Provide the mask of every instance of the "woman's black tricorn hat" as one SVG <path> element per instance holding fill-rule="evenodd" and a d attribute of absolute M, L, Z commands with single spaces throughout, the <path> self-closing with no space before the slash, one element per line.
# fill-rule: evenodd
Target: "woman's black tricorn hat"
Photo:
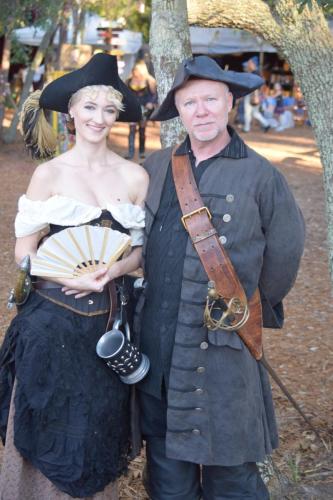
<path fill-rule="evenodd" d="M 226 84 L 235 99 L 242 97 L 252 92 L 264 84 L 264 80 L 259 76 L 252 73 L 242 73 L 222 69 L 213 59 L 207 56 L 199 56 L 187 59 L 181 63 L 177 70 L 172 87 L 168 93 L 160 106 L 150 117 L 151 120 L 162 121 L 168 120 L 177 117 L 179 114 L 175 104 L 175 92 L 179 89 L 189 80 L 194 78 L 211 80 L 221 82 Z"/>
<path fill-rule="evenodd" d="M 41 108 L 52 110 L 64 113 L 68 113 L 68 107 L 69 101 L 72 95 L 82 88 L 93 85 L 102 85 L 111 86 L 123 95 L 123 99 L 124 111 L 120 111 L 118 121 L 127 122 L 136 122 L 141 120 L 141 107 L 135 96 L 120 78 L 118 74 L 117 57 L 104 53 L 96 54 L 82 67 L 58 78 L 47 85 L 40 95 L 39 104 Z"/>

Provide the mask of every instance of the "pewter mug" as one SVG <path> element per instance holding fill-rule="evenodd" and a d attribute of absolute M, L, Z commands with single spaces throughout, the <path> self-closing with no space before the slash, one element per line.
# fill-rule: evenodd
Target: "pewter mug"
<path fill-rule="evenodd" d="M 130 341 L 130 330 L 127 322 L 123 326 L 126 333 L 126 337 L 120 329 L 122 322 L 120 318 L 116 317 L 113 327 L 100 338 L 96 346 L 96 351 L 99 357 L 103 358 L 108 366 L 118 374 L 122 382 L 129 384 L 134 384 L 140 381 L 148 372 L 150 365 L 148 357 L 137 349 Z"/>

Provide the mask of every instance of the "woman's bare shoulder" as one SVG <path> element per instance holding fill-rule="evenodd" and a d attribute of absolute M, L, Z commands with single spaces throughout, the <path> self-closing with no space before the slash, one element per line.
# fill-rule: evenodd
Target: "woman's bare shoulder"
<path fill-rule="evenodd" d="M 128 180 L 130 188 L 134 190 L 136 194 L 137 203 L 140 204 L 145 198 L 148 189 L 149 181 L 149 176 L 145 169 L 140 165 L 133 162 L 127 162 L 131 165 L 128 166 L 128 173 L 126 176 Z"/>
<path fill-rule="evenodd" d="M 132 161 L 123 158 L 117 155 L 117 166 L 121 171 L 123 175 L 127 177 L 130 182 L 137 182 L 139 181 L 144 182 L 148 182 L 148 175 L 145 169 L 140 165 Z"/>
<path fill-rule="evenodd" d="M 131 161 L 126 160 L 127 165 L 128 163 L 128 168 L 135 176 L 139 176 L 143 179 L 148 178 L 148 175 L 145 169 L 141 165 Z"/>
<path fill-rule="evenodd" d="M 27 190 L 27 194 L 28 198 L 38 200 L 43 200 L 47 199 L 54 194 L 53 189 L 54 185 L 62 170 L 61 165 L 61 160 L 59 160 L 62 155 L 42 163 L 37 166 L 32 176 Z"/>

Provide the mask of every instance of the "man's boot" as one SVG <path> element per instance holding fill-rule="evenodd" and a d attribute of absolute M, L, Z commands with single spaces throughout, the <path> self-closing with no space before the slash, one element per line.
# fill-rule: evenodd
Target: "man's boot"
<path fill-rule="evenodd" d="M 139 131 L 139 157 L 142 159 L 146 158 L 145 157 L 145 126 L 141 126 L 140 124 Z"/>
<path fill-rule="evenodd" d="M 135 138 L 136 128 L 136 124 L 130 124 L 128 142 L 128 154 L 126 155 L 126 159 L 133 159 L 135 150 Z"/>

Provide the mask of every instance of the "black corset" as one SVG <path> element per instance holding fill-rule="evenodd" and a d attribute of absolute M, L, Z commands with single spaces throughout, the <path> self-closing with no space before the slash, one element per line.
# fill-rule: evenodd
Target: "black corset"
<path fill-rule="evenodd" d="M 117 230 L 123 233 L 129 234 L 129 230 L 125 228 L 117 221 L 113 217 L 109 211 L 103 208 L 101 215 L 97 218 L 79 225 L 86 225 L 100 226 L 109 227 L 115 230 Z M 64 229 L 67 227 L 76 227 L 74 226 L 61 226 L 63 225 L 50 224 L 50 230 L 47 236 L 51 236 Z"/>

